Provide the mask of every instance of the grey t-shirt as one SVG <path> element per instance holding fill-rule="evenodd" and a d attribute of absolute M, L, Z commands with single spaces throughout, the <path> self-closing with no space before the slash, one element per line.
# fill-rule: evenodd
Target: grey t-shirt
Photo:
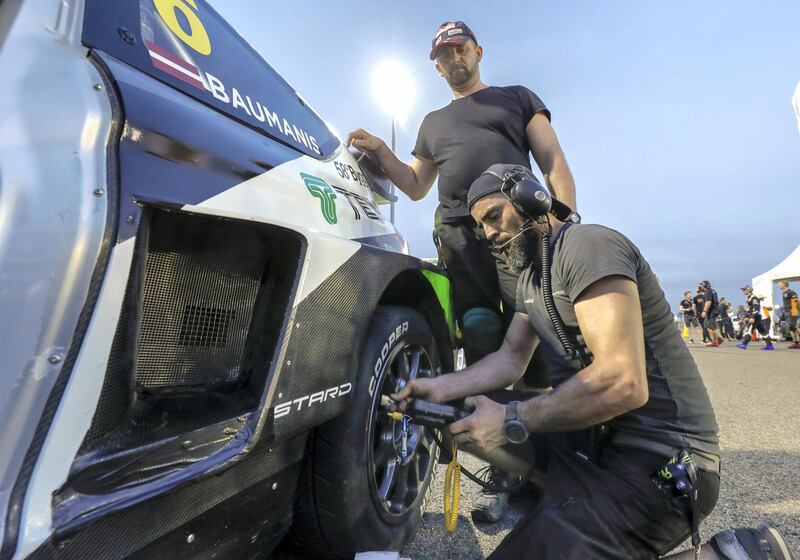
<path fill-rule="evenodd" d="M 644 332 L 649 400 L 642 407 L 614 418 L 609 424 L 619 432 L 626 433 L 644 441 L 653 441 L 673 447 L 689 447 L 702 451 L 718 453 L 718 428 L 708 395 L 696 365 L 673 322 L 673 317 L 665 297 L 649 265 L 635 245 L 620 233 L 599 225 L 578 224 L 563 229 L 554 243 L 551 271 L 551 284 L 555 304 L 566 326 L 578 329 L 573 303 L 587 287 L 606 277 L 620 275 L 636 282 L 640 298 Z M 580 361 L 567 357 L 544 307 L 539 273 L 533 265 L 520 275 L 517 291 L 517 311 L 527 314 L 546 352 L 549 372 L 555 387 L 564 382 L 581 369 Z M 578 342 L 587 354 L 592 356 L 579 333 Z"/>
<path fill-rule="evenodd" d="M 413 155 L 434 161 L 439 172 L 438 185 L 441 220 L 446 221 L 470 215 L 466 204 L 467 193 L 471 183 L 491 165 L 497 163 L 507 163 L 531 167 L 529 156 L 530 149 L 525 130 L 526 126 L 535 114 L 541 112 L 550 118 L 550 113 L 538 96 L 523 86 L 488 87 L 466 97 L 454 100 L 446 106 L 427 115 L 421 124 Z"/>

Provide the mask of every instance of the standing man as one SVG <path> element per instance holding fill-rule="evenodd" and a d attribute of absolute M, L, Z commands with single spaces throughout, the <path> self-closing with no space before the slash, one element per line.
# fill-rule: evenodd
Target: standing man
<path fill-rule="evenodd" d="M 703 288 L 700 284 L 697 289 L 696 294 L 693 299 L 693 301 L 695 308 L 695 314 L 700 324 L 702 331 L 702 338 L 703 344 L 712 341 L 704 322 L 701 318 L 704 308 L 705 301 Z"/>
<path fill-rule="evenodd" d="M 764 338 L 765 345 L 761 350 L 775 350 L 770 337 L 769 331 L 765 329 L 761 314 L 761 300 L 754 294 L 751 285 L 746 285 L 742 290 L 746 299 L 747 308 L 746 313 L 749 333 L 744 336 L 742 342 L 736 345 L 739 348 L 746 349 L 749 343 L 752 339 L 752 333 L 759 332 Z"/>
<path fill-rule="evenodd" d="M 679 307 L 683 315 L 684 324 L 690 334 L 690 342 L 694 343 L 696 341 L 692 337 L 692 329 L 695 329 L 696 334 L 698 335 L 698 339 L 702 339 L 702 335 L 699 323 L 697 319 L 691 293 L 689 290 L 684 293 L 684 299 L 680 302 Z"/>
<path fill-rule="evenodd" d="M 789 281 L 780 281 L 779 285 L 783 298 L 783 308 L 790 334 L 792 338 L 792 343 L 787 347 L 791 349 L 800 349 L 800 330 L 798 327 L 798 321 L 800 317 L 800 305 L 798 301 L 798 296 L 796 292 L 789 288 Z"/>
<path fill-rule="evenodd" d="M 447 105 L 426 115 L 420 127 L 410 164 L 403 163 L 381 139 L 359 128 L 348 135 L 347 142 L 377 160 L 389 178 L 412 200 L 420 200 L 428 193 L 437 177 L 439 205 L 434 218 L 434 228 L 441 245 L 441 252 L 451 280 L 454 310 L 461 329 L 467 363 L 473 363 L 498 348 L 514 314 L 517 275 L 508 269 L 501 254 L 492 255 L 489 244 L 467 208 L 467 192 L 472 182 L 492 164 L 506 162 L 531 169 L 531 153 L 544 176 L 544 180 L 557 197 L 569 206 L 575 209 L 575 184 L 550 119 L 550 111 L 536 94 L 524 86 L 491 87 L 482 82 L 479 67 L 485 53 L 471 30 L 463 21 L 448 21 L 436 30 L 429 57 L 435 62 L 435 69 L 451 89 L 453 100 Z M 507 493 L 484 492 L 473 504 L 473 519 L 495 523 L 501 518 L 508 500 Z M 525 386 L 543 388 L 551 384 L 536 354 L 524 378 Z M 489 477 L 503 485 L 511 481 L 509 476 L 493 470 Z"/>
<path fill-rule="evenodd" d="M 706 347 L 718 347 L 724 340 L 720 335 L 718 322 L 719 316 L 719 300 L 716 290 L 711 286 L 709 281 L 705 280 L 700 285 L 703 291 L 704 301 L 703 311 L 701 315 L 705 328 L 708 330 L 711 341 L 705 344 Z"/>

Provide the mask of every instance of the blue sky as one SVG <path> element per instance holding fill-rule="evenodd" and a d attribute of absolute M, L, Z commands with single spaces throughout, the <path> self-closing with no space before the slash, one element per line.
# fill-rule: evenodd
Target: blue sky
<path fill-rule="evenodd" d="M 734 303 L 742 300 L 738 287 L 782 260 L 800 241 L 800 136 L 790 101 L 800 73 L 800 3 L 793 1 L 740 2 L 546 1 L 436 3 L 415 1 L 331 2 L 293 2 L 274 9 L 272 4 L 248 0 L 210 2 L 315 109 L 343 135 L 360 126 L 390 141 L 390 122 L 372 96 L 371 73 L 380 60 L 391 58 L 402 60 L 416 80 L 416 101 L 398 137 L 397 154 L 408 162 L 418 127 L 426 113 L 449 103 L 452 95 L 427 58 L 433 33 L 442 20 L 462 19 L 470 25 L 486 52 L 481 68 L 483 81 L 491 85 L 523 84 L 539 94 L 553 113 L 553 122 L 576 181 L 579 209 L 586 222 L 603 224 L 622 231 L 640 247 L 660 278 L 671 305 L 676 308 L 682 292 L 706 278 Z M 430 234 L 436 199 L 435 187 L 424 201 L 414 203 L 404 198 L 397 207 L 397 224 L 417 256 L 431 256 L 435 253 Z"/>

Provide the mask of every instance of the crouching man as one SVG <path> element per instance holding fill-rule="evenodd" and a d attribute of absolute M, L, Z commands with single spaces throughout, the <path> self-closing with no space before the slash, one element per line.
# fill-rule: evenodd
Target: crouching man
<path fill-rule="evenodd" d="M 460 448 L 502 468 L 532 477 L 533 466 L 543 474 L 544 492 L 536 508 L 524 516 L 489 558 L 495 559 L 543 558 L 655 558 L 671 550 L 690 535 L 693 510 L 699 523 L 715 506 L 719 489 L 718 427 L 708 395 L 693 359 L 674 326 L 671 311 L 651 269 L 635 245 L 620 233 L 598 225 L 565 224 L 547 216 L 551 198 L 543 186 L 520 167 L 493 164 L 469 189 L 469 210 L 492 244 L 505 250 L 508 264 L 520 272 L 515 316 L 500 349 L 462 372 L 412 381 L 394 397 L 404 403 L 412 397 L 441 402 L 463 399 L 472 415 L 449 426 L 450 435 Z M 512 385 L 522 374 L 537 344 L 543 344 L 555 390 L 520 402 L 501 389 Z M 763 534 L 775 541 L 780 536 L 771 528 L 728 531 L 731 542 L 757 559 Z M 671 483 L 681 472 L 675 465 L 692 461 L 694 495 L 680 491 Z M 715 536 L 713 546 L 702 546 L 702 558 L 723 558 Z M 548 314 L 549 294 L 562 326 L 555 328 L 553 308 Z M 549 236 L 550 254 L 543 255 L 543 236 Z M 549 275 L 550 295 L 542 286 Z M 579 352 L 567 353 L 570 342 Z"/>

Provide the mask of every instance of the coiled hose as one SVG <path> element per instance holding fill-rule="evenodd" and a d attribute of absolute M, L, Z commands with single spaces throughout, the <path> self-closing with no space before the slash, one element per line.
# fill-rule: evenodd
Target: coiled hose
<path fill-rule="evenodd" d="M 551 247 L 552 227 L 548 218 L 548 229 L 546 233 L 542 235 L 541 242 L 541 273 L 542 295 L 546 310 L 558 338 L 567 354 L 572 358 L 577 358 L 583 361 L 580 355 L 570 341 L 566 332 L 566 328 L 554 303 L 551 284 Z"/>
<path fill-rule="evenodd" d="M 448 532 L 454 532 L 456 528 L 458 519 L 458 512 L 460 497 L 460 478 L 461 468 L 457 458 L 457 444 L 453 441 L 452 448 L 452 457 L 446 469 L 444 485 L 444 508 L 445 526 Z"/>

